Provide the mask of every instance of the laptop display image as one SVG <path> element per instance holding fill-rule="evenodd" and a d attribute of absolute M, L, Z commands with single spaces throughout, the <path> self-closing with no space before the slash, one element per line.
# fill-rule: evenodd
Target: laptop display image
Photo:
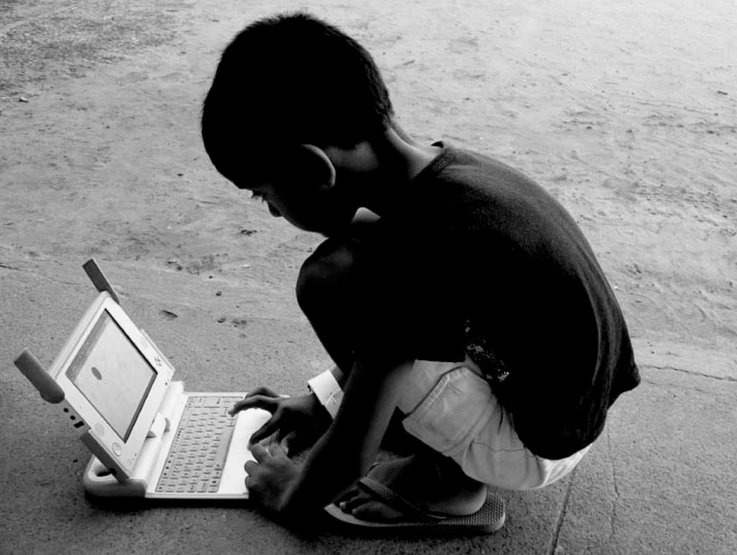
<path fill-rule="evenodd" d="M 103 418 L 123 441 L 128 439 L 131 429 L 152 386 L 156 373 L 143 356 L 135 348 L 106 310 L 98 320 L 66 372 L 69 379 L 92 405 L 97 408 Z"/>

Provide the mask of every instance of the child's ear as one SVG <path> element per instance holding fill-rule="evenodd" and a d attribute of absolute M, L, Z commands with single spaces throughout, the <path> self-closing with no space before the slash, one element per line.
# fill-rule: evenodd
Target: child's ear
<path fill-rule="evenodd" d="M 336 170 L 331 160 L 323 150 L 311 144 L 302 144 L 299 148 L 299 167 L 306 172 L 309 181 L 317 185 L 319 189 L 330 189 L 335 185 L 336 175 Z"/>

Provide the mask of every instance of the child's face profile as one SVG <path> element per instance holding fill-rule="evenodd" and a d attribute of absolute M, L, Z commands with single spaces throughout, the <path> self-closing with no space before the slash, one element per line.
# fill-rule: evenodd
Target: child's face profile
<path fill-rule="evenodd" d="M 287 181 L 276 178 L 272 180 L 265 180 L 248 186 L 254 196 L 267 204 L 270 213 L 275 217 L 282 217 L 299 229 L 329 236 L 336 234 L 349 226 L 357 209 L 340 189 L 334 186 L 317 186 L 307 180 L 303 181 L 298 179 Z"/>
<path fill-rule="evenodd" d="M 254 196 L 267 203 L 270 213 L 276 217 L 283 217 L 297 228 L 330 236 L 340 232 L 349 226 L 358 208 L 349 195 L 351 190 L 350 183 L 345 182 L 336 187 L 336 169 L 326 152 L 312 145 L 303 144 L 297 147 L 282 149 L 278 159 L 271 158 L 271 163 L 253 152 L 254 159 L 260 159 L 267 170 L 259 172 L 253 169 L 243 182 L 234 181 L 237 187 L 251 190 Z"/>

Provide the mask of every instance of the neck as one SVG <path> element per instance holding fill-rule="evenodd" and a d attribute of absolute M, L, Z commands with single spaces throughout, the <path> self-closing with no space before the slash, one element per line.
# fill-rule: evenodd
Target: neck
<path fill-rule="evenodd" d="M 391 208 L 393 201 L 402 196 L 411 180 L 419 174 L 440 152 L 441 148 L 418 143 L 401 128 L 398 124 L 394 123 L 381 137 L 366 143 L 362 143 L 344 158 L 346 164 L 342 164 L 344 171 L 355 175 L 356 199 L 359 204 L 381 216 Z"/>
<path fill-rule="evenodd" d="M 440 152 L 440 148 L 429 145 L 423 145 L 414 140 L 398 123 L 394 122 L 384 135 L 383 140 L 379 141 L 376 148 L 383 153 L 391 165 L 392 159 L 396 164 L 399 177 L 409 181 L 422 171 Z"/>

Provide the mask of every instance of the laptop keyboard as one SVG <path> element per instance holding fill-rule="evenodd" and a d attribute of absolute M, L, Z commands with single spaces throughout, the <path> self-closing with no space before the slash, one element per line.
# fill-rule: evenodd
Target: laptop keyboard
<path fill-rule="evenodd" d="M 214 493 L 218 491 L 236 419 L 228 415 L 228 411 L 242 396 L 190 396 L 185 406 L 184 411 L 156 489 L 156 493 Z"/>

